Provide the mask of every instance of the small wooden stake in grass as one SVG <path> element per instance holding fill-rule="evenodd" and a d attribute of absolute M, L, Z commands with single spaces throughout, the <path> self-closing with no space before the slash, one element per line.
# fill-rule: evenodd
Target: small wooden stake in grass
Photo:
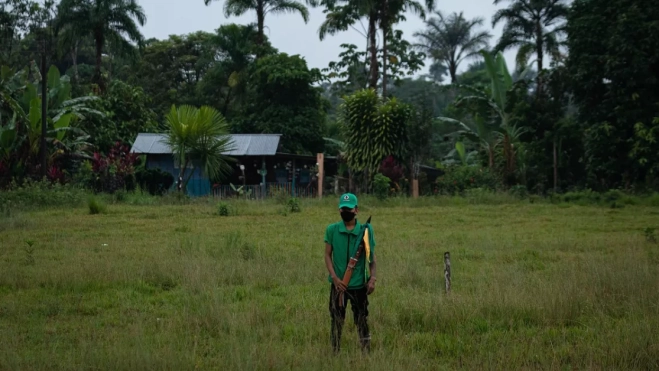
<path fill-rule="evenodd" d="M 447 295 L 450 292 L 451 288 L 451 278 L 450 257 L 450 253 L 445 251 L 444 256 L 444 264 L 445 266 L 444 271 L 445 283 L 446 291 Z"/>

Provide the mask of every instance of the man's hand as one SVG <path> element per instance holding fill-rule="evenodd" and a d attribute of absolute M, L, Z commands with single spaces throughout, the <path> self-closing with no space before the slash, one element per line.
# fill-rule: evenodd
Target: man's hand
<path fill-rule="evenodd" d="M 375 282 L 376 280 L 373 276 L 369 281 L 367 285 L 367 295 L 369 295 L 373 293 L 375 289 Z"/>
<path fill-rule="evenodd" d="M 339 292 L 344 292 L 347 288 L 338 277 L 335 273 L 332 263 L 332 247 L 329 243 L 325 243 L 325 263 L 328 271 L 332 279 L 334 285 Z"/>
<path fill-rule="evenodd" d="M 339 292 L 343 292 L 347 289 L 343 282 L 336 276 L 333 276 L 332 280 L 333 280 L 334 285 Z"/>

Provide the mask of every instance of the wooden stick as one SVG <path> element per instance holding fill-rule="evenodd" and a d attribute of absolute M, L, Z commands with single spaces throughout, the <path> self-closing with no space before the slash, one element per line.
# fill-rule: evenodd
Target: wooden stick
<path fill-rule="evenodd" d="M 445 251 L 444 256 L 444 266 L 445 264 L 444 271 L 445 285 L 447 295 L 450 292 L 451 288 L 451 276 L 450 257 L 450 253 Z"/>
<path fill-rule="evenodd" d="M 318 176 L 318 198 L 322 198 L 323 191 L 324 177 L 324 154 L 322 153 L 317 153 Z"/>

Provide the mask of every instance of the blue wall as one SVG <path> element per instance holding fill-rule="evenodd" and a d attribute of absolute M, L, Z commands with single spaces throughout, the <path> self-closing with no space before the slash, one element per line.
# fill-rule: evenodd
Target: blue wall
<path fill-rule="evenodd" d="M 211 194 L 210 180 L 202 175 L 202 168 L 196 167 L 193 170 L 193 174 L 188 183 L 186 190 L 188 195 L 193 196 L 206 196 Z M 176 181 L 177 183 L 180 169 L 174 167 L 174 157 L 171 155 L 147 155 L 147 161 L 146 168 L 158 168 L 173 175 L 175 180 L 173 187 L 173 189 L 176 189 Z M 190 175 L 190 169 L 188 169 L 186 176 Z"/>

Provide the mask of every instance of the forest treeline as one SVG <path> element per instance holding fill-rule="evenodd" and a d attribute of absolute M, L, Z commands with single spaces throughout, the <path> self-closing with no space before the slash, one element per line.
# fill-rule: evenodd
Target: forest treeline
<path fill-rule="evenodd" d="M 489 19 L 468 19 L 461 13 L 446 14 L 431 0 L 421 3 L 409 0 L 322 0 L 204 1 L 210 10 L 229 16 L 255 14 L 255 24 L 221 24 L 212 32 L 202 31 L 160 39 L 146 39 L 139 29 L 150 20 L 137 0 L 1 0 L 0 5 L 0 182 L 3 187 L 22 179 L 46 177 L 51 182 L 66 183 L 104 179 L 116 188 L 125 186 L 123 177 L 135 173 L 136 161 L 125 154 L 139 132 L 172 132 L 172 112 L 185 106 L 211 108 L 221 122 L 214 132 L 239 133 L 281 133 L 284 152 L 339 156 L 341 173 L 364 191 L 385 180 L 398 192 L 409 193 L 410 178 L 420 177 L 422 193 L 458 193 L 468 188 L 519 189 L 541 194 L 585 189 L 642 192 L 659 190 L 659 8 L 644 0 L 573 0 L 493 0 L 499 10 Z M 303 57 L 280 52 L 263 33 L 269 19 L 289 12 L 308 21 L 311 7 L 323 8 L 325 20 L 316 32 L 320 41 L 351 28 L 363 33 L 363 41 L 342 45 L 342 52 L 323 69 L 309 68 Z M 425 25 L 412 35 L 404 35 L 396 26 L 406 17 L 420 17 Z M 445 173 L 433 183 L 427 182 L 420 165 L 438 168 Z M 501 53 L 512 49 L 516 54 L 515 66 L 508 66 Z M 491 28 L 503 24 L 502 37 L 493 38 Z M 428 75 L 419 74 L 427 65 Z"/>

